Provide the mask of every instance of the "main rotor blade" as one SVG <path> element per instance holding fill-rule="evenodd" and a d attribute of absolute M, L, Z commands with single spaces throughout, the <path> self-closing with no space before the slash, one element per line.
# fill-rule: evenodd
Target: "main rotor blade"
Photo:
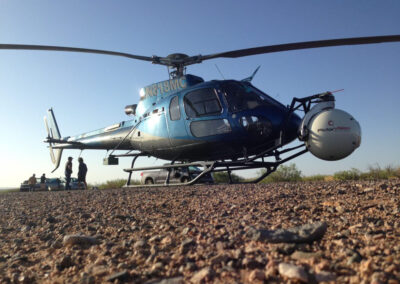
<path fill-rule="evenodd" d="M 258 47 L 236 50 L 225 52 L 201 56 L 200 57 L 201 60 L 206 60 L 216 58 L 235 58 L 253 55 L 285 51 L 305 49 L 315 48 L 336 46 L 369 44 L 389 42 L 396 42 L 400 41 L 400 35 L 391 35 L 387 36 L 362 37 L 354 38 L 345 38 L 325 40 L 313 41 L 291 43 Z M 189 57 L 188 60 L 189 62 L 192 57 Z M 197 55 L 196 59 L 199 59 Z"/>
<path fill-rule="evenodd" d="M 151 57 L 135 55 L 127 53 L 117 52 L 104 50 L 90 49 L 83 48 L 67 47 L 57 46 L 35 45 L 13 44 L 0 44 L 0 49 L 21 50 L 34 50 L 53 51 L 76 52 L 101 54 L 119 56 L 126 57 L 132 59 L 142 60 L 147 61 L 154 62 L 155 58 Z"/>

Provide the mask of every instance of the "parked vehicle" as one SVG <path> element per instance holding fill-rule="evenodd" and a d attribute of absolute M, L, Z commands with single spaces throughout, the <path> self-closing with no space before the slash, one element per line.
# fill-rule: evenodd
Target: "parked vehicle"
<path fill-rule="evenodd" d="M 46 178 L 45 184 L 41 184 L 40 179 L 41 178 L 36 178 L 36 183 L 34 189 L 34 191 L 36 191 L 57 190 L 64 189 L 64 186 L 61 179 L 59 178 Z M 30 185 L 28 184 L 28 180 L 25 180 L 20 186 L 20 191 L 29 191 L 30 189 Z"/>
<path fill-rule="evenodd" d="M 60 190 L 64 189 L 64 185 L 61 179 L 59 178 L 50 178 L 46 179 L 47 190 L 52 191 L 56 190 Z"/>
<path fill-rule="evenodd" d="M 191 180 L 200 174 L 203 171 L 197 167 L 193 166 L 187 167 L 180 167 L 171 169 L 170 179 L 169 183 L 185 183 Z M 167 177 L 168 173 L 168 169 L 161 169 L 156 171 L 145 171 L 141 173 L 141 184 L 160 184 L 164 183 Z M 199 179 L 198 183 L 213 183 L 214 181 L 212 175 L 208 173 Z"/>
<path fill-rule="evenodd" d="M 84 189 L 84 184 L 79 182 L 77 178 L 71 177 L 70 186 L 72 191 L 73 190 L 77 190 Z M 66 180 L 67 179 L 63 178 L 62 181 L 64 187 L 65 189 Z"/>
<path fill-rule="evenodd" d="M 66 181 L 65 178 L 46 178 L 46 180 L 44 184 L 40 184 L 40 178 L 36 178 L 37 181 L 34 188 L 34 191 L 51 191 L 64 190 Z M 79 182 L 77 178 L 72 177 L 70 182 L 71 190 L 77 190 L 84 189 L 84 184 Z M 28 184 L 28 180 L 25 180 L 20 186 L 20 191 L 29 191 L 30 189 L 30 185 Z"/>

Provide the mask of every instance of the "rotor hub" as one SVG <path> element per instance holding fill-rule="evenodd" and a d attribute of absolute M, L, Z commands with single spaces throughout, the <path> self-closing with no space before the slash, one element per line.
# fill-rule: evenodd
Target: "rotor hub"
<path fill-rule="evenodd" d="M 174 53 L 169 55 L 166 57 L 172 61 L 177 61 L 181 63 L 182 62 L 183 64 L 184 59 L 188 58 L 189 56 L 185 54 L 179 53 Z"/>

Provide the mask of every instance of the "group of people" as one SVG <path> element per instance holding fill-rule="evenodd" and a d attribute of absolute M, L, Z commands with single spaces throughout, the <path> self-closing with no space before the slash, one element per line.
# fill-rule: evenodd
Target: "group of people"
<path fill-rule="evenodd" d="M 88 170 L 86 165 L 83 161 L 83 157 L 79 157 L 78 160 L 79 164 L 78 171 L 78 181 L 79 183 L 83 183 L 84 185 L 85 190 L 87 190 L 86 175 Z M 67 190 L 71 189 L 70 182 L 71 182 L 72 168 L 72 162 L 73 158 L 68 156 L 68 160 L 65 166 L 65 170 L 66 184 L 65 189 Z"/>
<path fill-rule="evenodd" d="M 29 191 L 34 191 L 36 186 L 37 181 L 36 178 L 35 174 L 34 174 L 28 179 Z M 44 173 L 43 174 L 40 179 L 40 188 L 45 187 L 46 177 Z"/>
<path fill-rule="evenodd" d="M 79 183 L 83 183 L 84 185 L 85 190 L 87 190 L 86 175 L 88 170 L 86 165 L 83 161 L 83 158 L 79 157 L 78 160 L 79 164 L 78 171 L 78 181 Z M 73 171 L 72 170 L 72 162 L 73 158 L 68 156 L 68 160 L 65 166 L 65 174 L 66 182 L 65 189 L 70 191 L 71 187 L 71 176 Z M 29 191 L 34 191 L 36 186 L 37 180 L 35 174 L 34 174 L 28 179 Z M 46 179 L 45 173 L 40 177 L 40 181 L 41 187 L 45 187 Z"/>

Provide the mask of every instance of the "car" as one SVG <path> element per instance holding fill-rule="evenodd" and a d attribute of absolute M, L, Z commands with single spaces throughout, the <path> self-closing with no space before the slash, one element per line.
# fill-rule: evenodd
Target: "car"
<path fill-rule="evenodd" d="M 56 190 L 60 190 L 64 189 L 64 185 L 61 179 L 59 178 L 49 178 L 45 180 L 47 181 L 46 182 L 47 190 L 52 191 Z"/>
<path fill-rule="evenodd" d="M 201 169 L 195 166 L 191 166 L 187 167 L 171 168 L 170 181 L 171 184 L 176 183 L 185 183 L 193 179 L 203 171 Z M 168 169 L 161 169 L 156 171 L 145 171 L 141 173 L 141 184 L 164 184 L 168 174 Z M 199 179 L 198 183 L 214 183 L 213 177 L 209 172 Z"/>
<path fill-rule="evenodd" d="M 70 186 L 71 190 L 78 190 L 83 189 L 85 188 L 83 183 L 82 182 L 78 182 L 78 179 L 74 177 L 71 177 Z M 65 188 L 66 180 L 67 179 L 63 178 L 61 180 L 63 184 L 65 190 Z"/>
<path fill-rule="evenodd" d="M 45 184 L 41 184 L 40 179 L 41 178 L 36 178 L 36 183 L 33 190 L 36 191 L 56 190 L 59 190 L 64 188 L 64 187 L 60 178 L 46 178 Z M 30 186 L 27 179 L 20 185 L 20 191 L 28 191 L 30 190 Z"/>

